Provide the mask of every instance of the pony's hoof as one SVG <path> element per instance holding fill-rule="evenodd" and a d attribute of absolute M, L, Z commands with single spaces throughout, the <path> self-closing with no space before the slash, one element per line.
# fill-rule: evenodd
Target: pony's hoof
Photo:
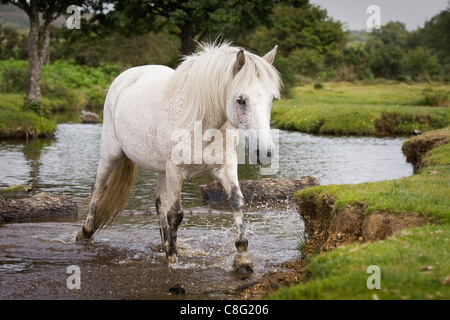
<path fill-rule="evenodd" d="M 248 252 L 243 252 L 235 255 L 233 265 L 233 271 L 237 273 L 253 273 L 254 269 L 253 268 L 253 263 Z"/>
<path fill-rule="evenodd" d="M 84 235 L 83 231 L 80 230 L 76 235 L 75 241 L 78 242 L 84 239 Z"/>
<path fill-rule="evenodd" d="M 173 254 L 175 255 L 167 256 L 168 262 L 170 264 L 176 264 L 177 262 L 177 255 Z"/>
<path fill-rule="evenodd" d="M 87 234 L 82 230 L 80 230 L 76 235 L 75 239 L 77 243 L 78 242 L 84 242 L 86 240 L 91 240 L 92 236 L 91 234 Z"/>

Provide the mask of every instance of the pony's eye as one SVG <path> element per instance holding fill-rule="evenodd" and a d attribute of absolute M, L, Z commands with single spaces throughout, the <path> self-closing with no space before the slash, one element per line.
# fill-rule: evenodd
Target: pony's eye
<path fill-rule="evenodd" d="M 246 106 L 246 99 L 241 96 L 238 96 L 236 100 L 238 104 L 240 104 L 242 106 Z"/>

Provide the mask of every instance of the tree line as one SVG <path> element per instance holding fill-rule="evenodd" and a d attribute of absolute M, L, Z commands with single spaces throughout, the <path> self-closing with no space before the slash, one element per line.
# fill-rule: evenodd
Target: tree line
<path fill-rule="evenodd" d="M 4 4 L 12 4 L 25 11 L 31 23 L 28 36 L 0 25 L 0 59 L 28 59 L 27 102 L 32 103 L 40 101 L 39 79 L 43 64 L 58 60 L 73 60 L 78 64 L 96 67 L 106 63 L 116 63 L 121 70 L 135 65 L 159 63 L 175 67 L 181 56 L 195 51 L 195 42 L 213 40 L 221 37 L 259 54 L 266 52 L 278 43 L 279 49 L 276 64 L 282 75 L 287 90 L 299 82 L 329 80 L 350 81 L 380 78 L 408 81 L 450 81 L 450 5 L 425 23 L 424 27 L 409 32 L 402 22 L 389 22 L 379 30 L 353 32 L 345 31 L 342 22 L 330 18 L 325 9 L 311 4 L 306 0 L 207 0 L 188 0 L 183 1 L 167 0 L 132 0 L 128 1 L 110 0 L 65 1 L 61 0 L 0 0 Z M 76 4 L 87 14 L 83 16 L 80 30 L 53 26 L 51 22 L 60 16 L 67 16 L 66 7 Z"/>

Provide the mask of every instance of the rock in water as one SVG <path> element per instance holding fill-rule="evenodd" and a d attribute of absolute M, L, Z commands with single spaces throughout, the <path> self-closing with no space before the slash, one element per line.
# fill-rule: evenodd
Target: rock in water
<path fill-rule="evenodd" d="M 82 121 L 82 123 L 93 123 L 95 124 L 99 122 L 99 116 L 96 114 L 95 113 L 82 110 L 82 114 L 80 117 Z"/>
<path fill-rule="evenodd" d="M 14 199 L 6 199 L 0 195 L 0 222 L 15 222 L 33 219 L 37 219 L 53 217 L 77 217 L 77 205 L 71 197 L 66 195 L 51 195 L 44 193 L 39 193 L 32 197 L 24 199 L 12 200 Z"/>
<path fill-rule="evenodd" d="M 319 185 L 319 181 L 314 177 L 308 176 L 295 179 L 287 179 L 265 178 L 257 180 L 244 180 L 238 181 L 246 203 L 280 201 L 292 199 L 294 192 L 309 187 Z M 205 185 L 200 185 L 201 192 L 205 201 L 210 201 L 214 203 L 227 201 L 227 196 L 220 182 L 218 181 L 214 181 Z"/>

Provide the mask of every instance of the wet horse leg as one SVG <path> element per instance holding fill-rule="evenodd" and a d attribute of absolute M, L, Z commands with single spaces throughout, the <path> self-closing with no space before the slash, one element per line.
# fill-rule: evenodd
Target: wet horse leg
<path fill-rule="evenodd" d="M 169 263 L 176 263 L 178 251 L 177 242 L 177 234 L 178 228 L 183 219 L 183 212 L 181 206 L 181 191 L 184 180 L 181 173 L 175 166 L 169 165 L 166 171 L 167 202 L 167 211 L 165 211 L 167 219 L 167 223 L 169 228 L 168 237 L 168 244 L 166 253 Z"/>
<path fill-rule="evenodd" d="M 233 165 L 225 165 L 215 172 L 215 176 L 220 180 L 223 187 L 228 196 L 228 200 L 233 213 L 233 216 L 235 223 L 236 230 L 235 245 L 238 252 L 234 258 L 233 269 L 237 272 L 253 272 L 253 264 L 248 253 L 248 243 L 243 216 L 244 198 L 239 186 L 237 174 L 237 167 Z"/>
<path fill-rule="evenodd" d="M 167 202 L 168 204 L 167 195 L 166 175 L 163 173 L 158 173 L 158 180 L 155 193 L 155 205 L 159 220 L 160 226 L 161 242 L 165 252 L 167 252 L 168 247 L 169 235 L 170 230 L 167 219 Z"/>

